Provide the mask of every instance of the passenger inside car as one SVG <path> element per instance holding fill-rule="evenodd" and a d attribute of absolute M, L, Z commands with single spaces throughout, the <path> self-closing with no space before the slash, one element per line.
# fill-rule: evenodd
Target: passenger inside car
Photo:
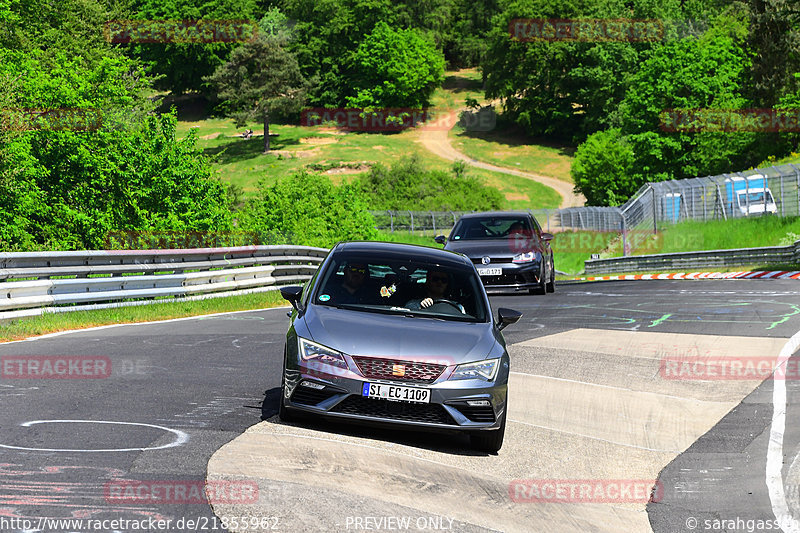
<path fill-rule="evenodd" d="M 427 309 L 438 303 L 442 303 L 458 309 L 462 314 L 466 314 L 464 307 L 458 302 L 453 300 L 454 297 L 450 289 L 452 284 L 451 277 L 447 272 L 432 269 L 427 272 L 425 284 L 426 293 L 423 297 L 411 300 L 406 303 L 405 307 L 409 309 Z"/>
<path fill-rule="evenodd" d="M 341 282 L 337 282 L 336 277 L 333 275 L 328 283 L 326 292 L 334 304 L 344 304 L 365 303 L 372 299 L 371 286 L 368 282 L 369 276 L 369 270 L 368 265 L 360 263 L 350 263 L 344 267 L 344 276 Z"/>

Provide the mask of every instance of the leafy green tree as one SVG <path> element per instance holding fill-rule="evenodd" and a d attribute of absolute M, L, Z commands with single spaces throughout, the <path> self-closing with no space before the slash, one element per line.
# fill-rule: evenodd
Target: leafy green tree
<path fill-rule="evenodd" d="M 152 43 L 135 43 L 121 45 L 130 56 L 141 60 L 152 67 L 152 73 L 157 76 L 156 86 L 161 89 L 168 90 L 177 95 L 190 91 L 208 92 L 208 88 L 204 85 L 204 77 L 211 75 L 241 43 L 234 42 L 176 42 Z M 250 22 L 256 26 L 258 8 L 256 0 L 133 0 L 133 18 L 137 20 L 201 21 L 227 21 Z"/>
<path fill-rule="evenodd" d="M 238 127 L 252 120 L 262 120 L 264 127 L 264 153 L 269 153 L 269 123 L 271 114 L 286 114 L 300 110 L 305 101 L 305 97 L 308 84 L 300 72 L 295 56 L 285 48 L 283 40 L 269 35 L 260 35 L 254 40 L 247 43 L 234 51 L 228 61 L 217 69 L 207 80 L 217 88 L 220 98 L 225 99 L 228 114 L 234 118 Z"/>
<path fill-rule="evenodd" d="M 377 107 L 425 107 L 432 93 L 442 83 L 444 70 L 444 59 L 440 51 L 435 48 L 434 44 L 425 39 L 415 30 L 395 30 L 384 22 L 379 22 L 374 29 L 360 44 L 351 59 L 351 82 L 355 95 L 347 100 L 347 105 L 358 108 Z"/>
<path fill-rule="evenodd" d="M 790 73 L 798 70 L 800 66 L 800 8 L 797 3 L 790 0 L 748 0 L 746 7 L 750 14 L 748 41 L 752 59 L 751 80 L 747 89 L 757 107 L 771 107 L 776 104 L 782 95 L 787 93 L 794 86 Z"/>
<path fill-rule="evenodd" d="M 316 246 L 329 247 L 341 240 L 369 240 L 377 237 L 367 198 L 358 188 L 350 185 L 334 186 L 326 176 L 302 171 L 273 185 L 261 182 L 256 198 L 252 199 L 240 214 L 239 227 L 246 231 L 271 236 L 271 244 L 289 243 Z"/>
<path fill-rule="evenodd" d="M 634 156 L 633 149 L 623 138 L 619 129 L 612 129 L 595 133 L 579 146 L 571 170 L 576 192 L 581 193 L 585 196 L 589 205 L 621 205 L 640 187 L 633 175 Z"/>
<path fill-rule="evenodd" d="M 296 39 L 291 42 L 290 47 L 296 53 L 303 75 L 309 79 L 318 78 L 317 82 L 310 93 L 310 102 L 313 106 L 330 107 L 342 107 L 347 97 L 355 95 L 349 85 L 351 78 L 347 76 L 347 60 L 366 35 L 370 34 L 377 23 L 382 21 L 390 25 L 398 23 L 394 0 L 283 0 L 282 7 L 289 20 L 296 21 L 295 32 Z"/>
<path fill-rule="evenodd" d="M 124 230 L 223 230 L 231 226 L 232 215 L 225 186 L 215 178 L 209 164 L 194 146 L 194 136 L 182 141 L 175 138 L 175 116 L 151 116 L 152 104 L 142 93 L 152 86 L 139 65 L 102 39 L 102 21 L 116 17 L 114 10 L 102 2 L 67 0 L 60 2 L 10 2 L 10 10 L 0 5 L 0 23 L 13 22 L 0 47 L 0 120 L 3 124 L 0 164 L 0 249 L 11 250 L 96 248 L 105 246 L 108 232 Z M 53 109 L 72 117 L 69 121 L 34 119 L 26 110 Z"/>

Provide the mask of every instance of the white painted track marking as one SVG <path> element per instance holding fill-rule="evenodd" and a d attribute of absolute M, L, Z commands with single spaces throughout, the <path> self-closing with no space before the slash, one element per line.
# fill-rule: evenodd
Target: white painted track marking
<path fill-rule="evenodd" d="M 785 379 L 773 379 L 773 412 L 767 456 L 766 467 L 766 481 L 773 512 L 784 533 L 800 533 L 800 524 L 791 516 L 788 506 L 784 489 L 782 472 L 783 462 L 783 440 L 785 428 L 787 400 Z M 781 351 L 776 361 L 776 367 L 785 366 L 787 361 L 800 346 L 800 331 L 799 331 L 789 339 Z"/>

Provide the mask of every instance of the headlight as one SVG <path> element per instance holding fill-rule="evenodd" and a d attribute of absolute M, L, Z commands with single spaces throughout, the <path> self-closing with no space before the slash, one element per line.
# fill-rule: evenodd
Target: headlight
<path fill-rule="evenodd" d="M 330 365 L 346 369 L 348 368 L 346 361 L 343 354 L 339 352 L 302 338 L 298 337 L 299 347 L 299 351 L 301 362 L 307 363 L 318 363 Z"/>
<path fill-rule="evenodd" d="M 512 261 L 514 263 L 522 263 L 534 261 L 536 258 L 536 253 L 532 251 L 528 252 L 522 253 L 515 255 Z"/>
<path fill-rule="evenodd" d="M 493 359 L 464 364 L 457 366 L 453 374 L 450 378 L 452 380 L 475 379 L 481 379 L 487 381 L 493 380 L 496 375 L 500 359 Z"/>

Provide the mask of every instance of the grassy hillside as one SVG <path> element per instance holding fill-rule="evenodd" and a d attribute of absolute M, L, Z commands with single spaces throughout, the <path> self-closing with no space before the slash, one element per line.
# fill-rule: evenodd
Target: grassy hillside
<path fill-rule="evenodd" d="M 287 176 L 304 167 L 326 173 L 335 183 L 348 180 L 369 170 L 370 166 L 378 162 L 389 167 L 406 155 L 416 154 L 428 169 L 448 170 L 452 163 L 436 156 L 420 145 L 420 130 L 408 130 L 398 133 L 365 133 L 345 132 L 327 127 L 305 127 L 294 124 L 274 124 L 270 125 L 271 153 L 263 155 L 263 128 L 256 124 L 248 125 L 255 133 L 249 141 L 239 136 L 246 128 L 236 128 L 231 119 L 207 117 L 207 110 L 195 101 L 183 100 L 177 102 L 179 121 L 177 133 L 182 137 L 194 128 L 199 138 L 198 145 L 211 160 L 223 180 L 241 187 L 246 196 L 254 193 L 259 179 L 266 179 L 269 184 Z M 528 179 L 469 167 L 467 172 L 502 193 L 507 202 L 506 209 L 557 208 L 560 196 L 549 188 Z M 438 89 L 432 99 L 432 105 L 439 110 L 459 110 L 467 97 L 482 99 L 479 74 L 474 69 L 448 73 L 443 88 Z"/>

